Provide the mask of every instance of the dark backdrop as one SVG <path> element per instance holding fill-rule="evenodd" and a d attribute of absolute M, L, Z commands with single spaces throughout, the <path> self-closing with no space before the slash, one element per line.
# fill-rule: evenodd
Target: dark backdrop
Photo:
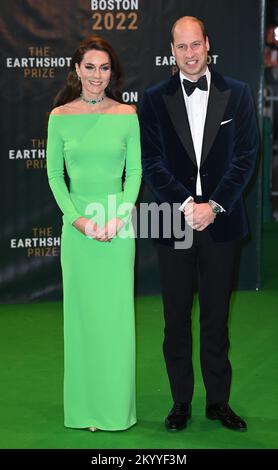
<path fill-rule="evenodd" d="M 185 15 L 196 15 L 205 22 L 212 46 L 210 61 L 217 71 L 248 82 L 251 87 L 258 110 L 258 119 L 261 119 L 263 33 L 264 29 L 264 0 L 258 0 L 163 0 L 56 0 L 1 0 L 1 69 L 0 80 L 1 128 L 0 189 L 1 193 L 0 266 L 0 302 L 14 302 L 57 299 L 61 297 L 61 277 L 59 256 L 61 216 L 47 184 L 45 154 L 46 144 L 47 114 L 52 106 L 52 99 L 63 83 L 68 70 L 70 57 L 80 40 L 89 34 L 96 33 L 102 35 L 113 44 L 124 66 L 126 79 L 123 98 L 126 102 L 139 104 L 145 87 L 167 77 L 176 70 L 170 51 L 170 30 L 173 23 L 178 17 Z M 239 289 L 257 289 L 260 284 L 260 259 L 261 181 L 259 165 L 247 192 L 246 203 L 248 211 L 251 235 L 243 244 L 238 283 Z M 137 294 L 159 293 L 156 257 L 150 240 L 137 240 Z M 140 200 L 148 200 L 148 192 L 143 187 Z"/>

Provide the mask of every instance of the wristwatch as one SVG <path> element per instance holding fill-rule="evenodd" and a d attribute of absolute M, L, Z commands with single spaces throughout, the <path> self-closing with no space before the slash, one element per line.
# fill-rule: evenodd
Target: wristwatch
<path fill-rule="evenodd" d="M 213 201 L 209 200 L 208 203 L 212 209 L 212 210 L 214 214 L 218 214 L 222 212 L 221 208 L 218 204 Z"/>

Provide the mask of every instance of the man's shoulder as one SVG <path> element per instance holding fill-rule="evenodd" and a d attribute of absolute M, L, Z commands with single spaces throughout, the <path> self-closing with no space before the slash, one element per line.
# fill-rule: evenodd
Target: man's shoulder
<path fill-rule="evenodd" d="M 241 90 L 247 87 L 248 87 L 247 83 L 243 81 L 234 78 L 226 75 L 223 75 L 219 73 L 214 70 L 211 70 L 212 78 L 213 82 L 221 89 L 231 89 L 236 91 L 237 90 Z"/>
<path fill-rule="evenodd" d="M 173 82 L 176 82 L 177 78 L 176 76 L 172 76 L 169 78 L 165 79 L 150 86 L 146 88 L 145 92 L 150 95 L 153 95 L 162 94 L 168 91 L 169 89 L 173 84 Z"/>
<path fill-rule="evenodd" d="M 230 88 L 239 88 L 241 89 L 246 87 L 247 85 L 247 83 L 243 81 L 239 80 L 229 76 L 223 76 L 223 77 L 227 84 Z"/>

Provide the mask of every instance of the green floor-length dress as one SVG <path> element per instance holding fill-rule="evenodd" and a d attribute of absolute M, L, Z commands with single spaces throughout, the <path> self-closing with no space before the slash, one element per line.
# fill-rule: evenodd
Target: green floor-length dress
<path fill-rule="evenodd" d="M 91 218 L 97 213 L 92 205 L 97 203 L 105 209 L 105 221 L 110 220 L 114 212 L 108 213 L 108 201 L 112 196 L 116 201 L 117 216 L 123 218 L 129 211 L 120 210 L 120 203 L 135 203 L 139 190 L 141 178 L 141 166 L 138 117 L 134 114 L 52 114 L 49 120 L 47 154 L 47 169 L 50 187 L 63 214 L 63 224 L 61 242 L 61 259 L 63 278 L 64 306 L 64 348 L 65 352 L 64 395 L 65 426 L 75 428 L 96 427 L 103 430 L 124 430 L 136 423 L 135 392 L 135 347 L 134 324 L 134 297 L 133 293 L 135 240 L 130 236 L 122 237 L 118 235 L 110 242 L 99 242 L 80 233 L 72 224 L 80 216 Z M 64 161 L 70 181 L 69 190 L 64 179 Z M 127 234 L 126 228 L 132 225 L 127 223 L 122 229 Z"/>

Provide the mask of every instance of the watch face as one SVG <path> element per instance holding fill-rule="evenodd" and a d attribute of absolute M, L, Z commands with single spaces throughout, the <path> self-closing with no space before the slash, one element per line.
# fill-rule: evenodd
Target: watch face
<path fill-rule="evenodd" d="M 217 214 L 222 212 L 221 209 L 221 207 L 217 204 L 212 201 L 209 201 L 209 205 L 210 205 L 213 212 L 213 213 Z"/>

